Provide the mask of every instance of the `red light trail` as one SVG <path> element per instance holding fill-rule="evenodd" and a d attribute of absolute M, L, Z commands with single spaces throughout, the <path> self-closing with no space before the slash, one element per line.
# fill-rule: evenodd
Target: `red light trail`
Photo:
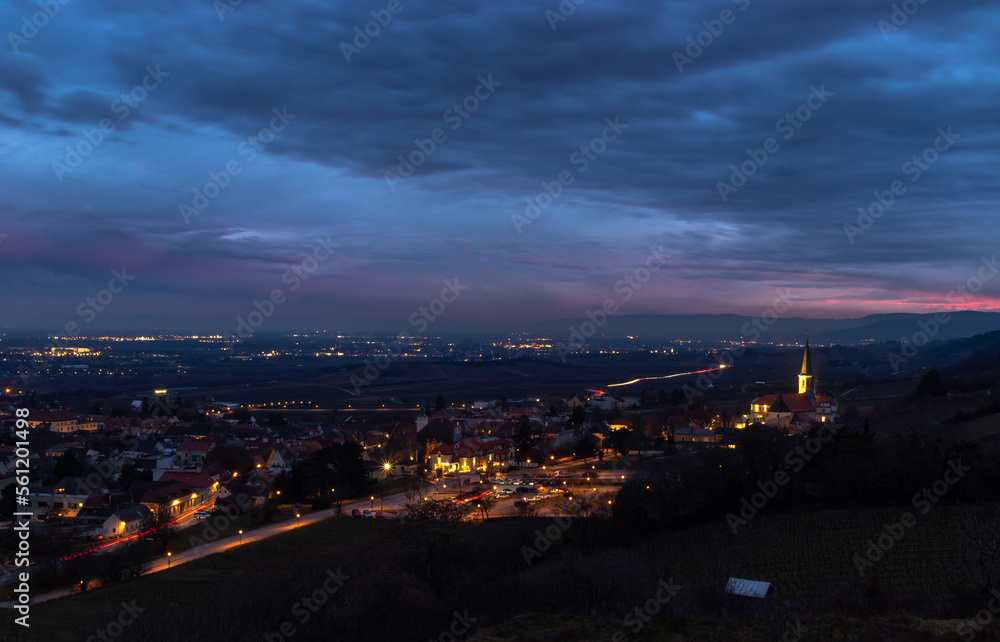
<path fill-rule="evenodd" d="M 608 384 L 608 387 L 615 387 L 626 386 L 645 381 L 656 380 L 705 373 L 720 370 L 726 367 L 724 364 L 720 364 L 718 367 L 689 372 L 679 373 L 669 375 L 652 377 L 643 377 L 620 383 Z"/>

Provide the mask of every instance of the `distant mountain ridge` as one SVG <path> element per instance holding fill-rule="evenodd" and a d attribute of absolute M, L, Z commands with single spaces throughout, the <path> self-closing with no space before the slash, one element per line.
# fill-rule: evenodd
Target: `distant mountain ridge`
<path fill-rule="evenodd" d="M 924 332 L 931 341 L 960 339 L 1000 329 L 1000 313 L 973 311 L 948 312 L 943 324 L 932 314 L 899 313 L 870 315 L 852 319 L 805 319 L 800 317 L 778 318 L 769 325 L 758 318 L 756 326 L 752 317 L 730 314 L 610 316 L 594 336 L 616 339 L 632 336 L 642 339 L 670 340 L 752 340 L 757 334 L 760 341 L 774 341 L 803 342 L 807 331 L 811 341 L 816 343 L 854 345 L 870 342 L 913 340 L 917 333 Z M 586 319 L 563 319 L 533 325 L 530 332 L 552 336 L 557 341 L 567 339 L 574 328 L 579 332 Z M 917 342 L 923 342 L 923 336 L 917 336 Z"/>

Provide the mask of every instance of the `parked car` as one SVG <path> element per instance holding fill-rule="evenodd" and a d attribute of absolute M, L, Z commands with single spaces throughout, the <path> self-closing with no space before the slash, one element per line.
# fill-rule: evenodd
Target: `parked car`
<path fill-rule="evenodd" d="M 373 518 L 374 516 L 371 510 L 367 509 L 365 509 L 362 514 L 364 518 Z"/>
<path fill-rule="evenodd" d="M 198 520 L 202 520 L 210 518 L 212 516 L 210 512 L 206 511 L 196 511 L 194 514 L 194 518 Z"/>
<path fill-rule="evenodd" d="M 519 486 L 514 490 L 518 493 L 532 493 L 536 490 L 527 486 Z"/>
<path fill-rule="evenodd" d="M 352 517 L 360 518 L 362 515 L 361 511 L 358 509 L 353 509 L 352 512 Z"/>
<path fill-rule="evenodd" d="M 517 507 L 525 507 L 530 505 L 531 504 L 527 501 L 523 499 L 519 499 L 514 502 L 514 506 Z"/>
<path fill-rule="evenodd" d="M 409 514 L 408 511 L 402 510 L 404 511 L 399 511 L 397 514 L 397 518 L 400 519 L 404 519 L 408 518 Z"/>
<path fill-rule="evenodd" d="M 375 514 L 375 518 L 378 519 L 384 519 L 385 517 L 384 513 L 381 511 L 377 511 Z"/>

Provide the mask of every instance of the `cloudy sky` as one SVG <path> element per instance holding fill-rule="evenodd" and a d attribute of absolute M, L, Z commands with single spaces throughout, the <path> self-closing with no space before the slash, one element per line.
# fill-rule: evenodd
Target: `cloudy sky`
<path fill-rule="evenodd" d="M 1000 9 L 990 0 L 913 3 L 894 12 L 892 2 L 848 0 L 823 4 L 788 0 L 488 2 L 175 0 L 150 6 L 123 0 L 49 0 L 48 14 L 34 1 L 2 0 L 0 9 L 0 225 L 0 325 L 58 331 L 72 321 L 87 330 L 176 329 L 228 332 L 274 294 L 263 329 L 408 327 L 423 305 L 444 329 L 581 317 L 611 298 L 620 314 L 760 313 L 787 287 L 794 303 L 788 316 L 829 317 L 950 308 L 1000 309 L 1000 279 L 983 263 L 1000 251 L 997 231 L 1000 80 Z M 971 279 L 975 294 L 948 296 Z"/>

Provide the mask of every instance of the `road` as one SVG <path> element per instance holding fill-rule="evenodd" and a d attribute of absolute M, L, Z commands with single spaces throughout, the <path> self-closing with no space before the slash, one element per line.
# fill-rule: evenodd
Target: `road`
<path fill-rule="evenodd" d="M 330 508 L 302 515 L 298 518 L 261 527 L 243 534 L 220 539 L 191 549 L 150 561 L 146 573 L 160 572 L 212 554 L 223 552 L 237 546 L 257 541 L 338 515 L 338 506 Z M 574 487 L 575 493 L 588 492 L 609 493 L 615 491 L 630 475 L 629 471 L 597 470 L 594 464 L 589 472 L 586 465 L 582 466 L 577 461 L 564 464 L 557 464 L 531 469 L 530 475 L 544 474 L 553 475 L 558 472 L 559 476 L 543 481 L 554 487 L 561 486 L 561 477 L 587 478 L 588 474 L 595 486 Z M 389 512 L 399 512 L 410 500 L 404 491 L 383 498 L 377 497 L 344 502 L 341 506 L 345 516 L 349 516 L 354 508 L 363 510 L 367 508 Z M 422 493 L 423 497 L 445 498 L 467 489 L 449 478 L 423 486 Z M 30 603 L 35 604 L 75 594 L 75 589 L 68 588 L 55 590 L 32 597 Z M 517 511 L 511 499 L 503 499 L 491 512 L 491 516 L 516 515 Z M 555 503 L 547 502 L 538 509 L 538 515 L 555 514 Z M 509 487 L 513 488 L 523 483 L 512 473 L 507 476 L 513 481 L 508 485 L 497 484 L 498 488 Z M 9 601 L 0 603 L 0 607 L 13 608 L 17 603 Z"/>

